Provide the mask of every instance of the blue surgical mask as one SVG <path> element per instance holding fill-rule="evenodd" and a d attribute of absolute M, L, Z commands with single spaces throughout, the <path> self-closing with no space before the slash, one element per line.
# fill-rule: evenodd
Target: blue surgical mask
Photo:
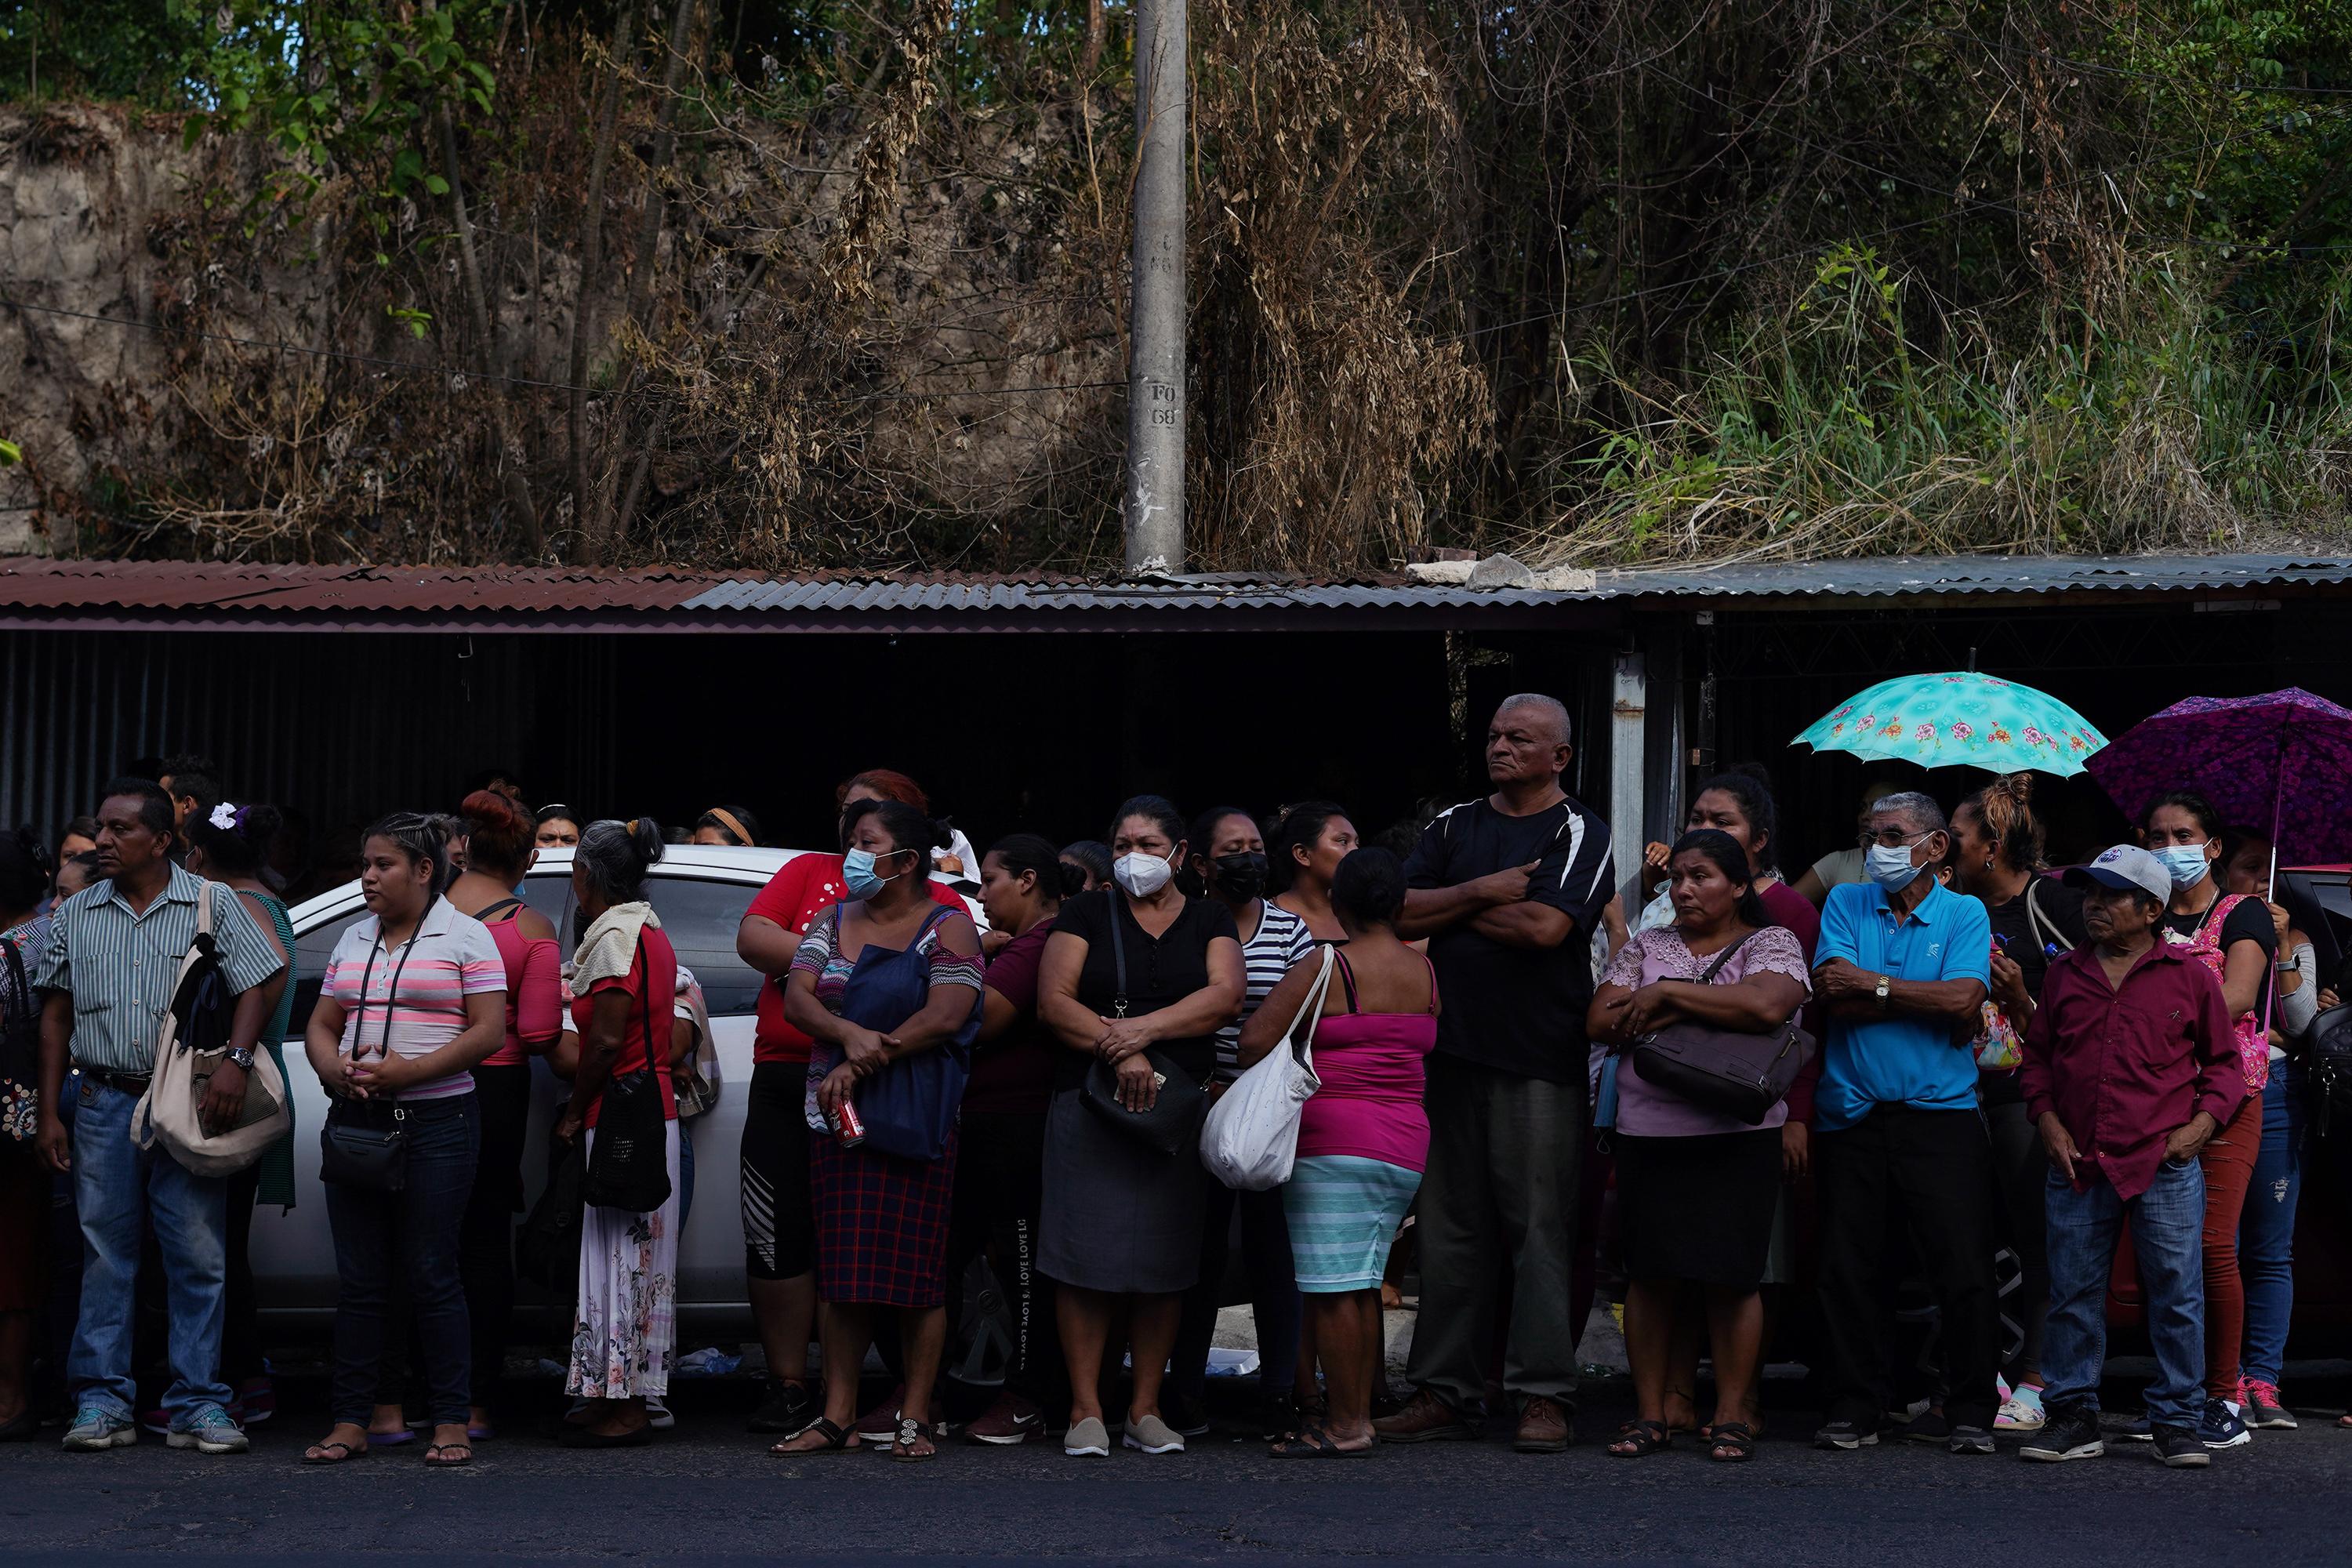
<path fill-rule="evenodd" d="M 1899 891 L 1909 884 L 1924 868 L 1912 863 L 1912 847 L 1874 844 L 1867 847 L 1865 871 L 1870 879 L 1889 893 Z"/>
<path fill-rule="evenodd" d="M 2174 889 L 2184 889 L 2197 884 L 2210 874 L 2210 863 L 2207 857 L 2207 845 L 2168 845 L 2156 851 L 2156 856 L 2169 873 Z"/>
<path fill-rule="evenodd" d="M 885 878 L 876 871 L 877 857 L 875 853 L 863 849 L 851 849 L 844 857 L 844 882 L 845 889 L 851 896 L 862 900 L 880 893 L 895 877 Z"/>

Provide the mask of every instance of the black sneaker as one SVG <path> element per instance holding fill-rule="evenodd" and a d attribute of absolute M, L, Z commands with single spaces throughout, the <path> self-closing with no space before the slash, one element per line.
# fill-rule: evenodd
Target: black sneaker
<path fill-rule="evenodd" d="M 2152 1427 L 2152 1439 L 2155 1456 L 2168 1468 L 2206 1468 L 2210 1464 L 2210 1445 L 2192 1429 L 2179 1426 L 2158 1425 Z"/>
<path fill-rule="evenodd" d="M 1939 1446 L 1949 1443 L 1954 1436 L 1954 1427 L 1944 1412 L 1931 1407 L 1915 1415 L 1902 1426 L 1897 1434 L 1904 1441 Z"/>
<path fill-rule="evenodd" d="M 794 1436 L 809 1426 L 820 1411 L 805 1385 L 771 1377 L 767 1384 L 764 1399 L 747 1420 L 748 1432 Z"/>
<path fill-rule="evenodd" d="M 1187 1438 L 1202 1436 L 1210 1431 L 1211 1421 L 1204 1405 L 1171 1389 L 1163 1392 L 1160 1411 L 1161 1420 L 1179 1435 Z"/>
<path fill-rule="evenodd" d="M 2048 1409 L 2042 1427 L 2024 1440 L 2020 1451 L 2023 1459 L 2053 1462 L 2096 1458 L 2104 1455 L 2104 1442 L 2097 1412 L 2078 1405 Z"/>
<path fill-rule="evenodd" d="M 1853 1420 L 1840 1419 L 1828 1422 L 1815 1433 L 1814 1446 L 1819 1448 L 1848 1451 L 1879 1444 L 1879 1434 L 1875 1428 L 1865 1426 Z"/>
<path fill-rule="evenodd" d="M 1948 1444 L 1948 1451 L 1956 1455 L 1993 1455 L 1996 1451 L 1993 1435 L 1988 1428 L 1962 1424 L 1952 1429 Z"/>

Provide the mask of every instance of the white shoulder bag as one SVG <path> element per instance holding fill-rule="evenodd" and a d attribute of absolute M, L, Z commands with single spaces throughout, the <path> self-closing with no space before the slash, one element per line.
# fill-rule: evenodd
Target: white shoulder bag
<path fill-rule="evenodd" d="M 215 1134 L 205 1130 L 199 1112 L 214 1070 L 226 1059 L 229 1020 L 236 1002 L 220 967 L 214 931 L 215 903 L 222 885 L 207 881 L 199 887 L 197 932 L 175 978 L 172 1005 L 161 1021 L 148 1090 L 132 1112 L 130 1139 L 143 1150 L 160 1142 L 175 1161 L 198 1176 L 225 1176 L 249 1166 L 291 1125 L 284 1079 L 268 1049 L 257 1048 L 238 1123 Z"/>
<path fill-rule="evenodd" d="M 1336 963 L 1336 948 L 1325 943 L 1321 969 L 1281 1042 L 1228 1088 L 1208 1111 L 1200 1148 L 1204 1166 L 1225 1185 L 1237 1190 L 1264 1191 L 1282 1185 L 1292 1174 L 1304 1102 L 1320 1088 L 1312 1062 L 1311 1042 Z"/>

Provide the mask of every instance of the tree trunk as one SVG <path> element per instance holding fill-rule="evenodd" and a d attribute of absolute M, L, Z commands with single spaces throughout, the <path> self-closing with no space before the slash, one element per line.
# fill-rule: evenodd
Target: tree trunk
<path fill-rule="evenodd" d="M 675 150 L 677 110 L 697 0 L 675 0 L 663 79 L 663 96 L 656 110 L 655 132 L 646 164 L 646 195 L 625 313 L 625 321 L 641 328 L 650 302 L 656 261 L 667 204 L 661 182 Z M 620 464 L 607 465 L 594 520 L 596 526 L 585 533 L 591 564 L 607 563 L 627 520 L 613 507 L 613 488 L 618 478 Z M 612 426 L 617 431 L 626 427 L 627 409 L 617 402 Z M 650 451 L 641 454 L 641 464 L 650 459 Z"/>
<path fill-rule="evenodd" d="M 507 500 L 520 527 L 533 563 L 537 563 L 544 542 L 529 487 L 525 456 L 507 397 L 509 391 L 478 254 L 475 234 L 467 205 L 454 124 L 446 100 L 436 99 L 433 114 L 446 181 L 451 216 L 458 246 L 462 280 L 473 334 L 479 346 L 480 372 L 488 382 L 500 450 L 501 479 Z M 426 0 L 427 14 L 435 9 L 434 0 Z"/>
<path fill-rule="evenodd" d="M 615 20 L 609 70 L 599 108 L 590 173 L 583 208 L 580 270 L 575 295 L 569 370 L 568 432 L 574 529 L 581 537 L 587 538 L 593 501 L 585 435 L 587 361 L 593 302 L 603 265 L 602 226 L 605 185 L 615 139 L 621 85 L 643 10 L 643 0 L 627 0 Z"/>

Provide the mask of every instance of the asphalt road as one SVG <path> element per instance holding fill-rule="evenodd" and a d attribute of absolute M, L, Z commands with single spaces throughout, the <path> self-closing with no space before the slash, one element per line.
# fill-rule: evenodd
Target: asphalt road
<path fill-rule="evenodd" d="M 681 1386 L 678 1428 L 652 1448 L 583 1455 L 511 1429 L 459 1472 L 428 1472 L 414 1445 L 335 1469 L 300 1467 L 300 1447 L 321 1430 L 321 1388 L 297 1383 L 247 1458 L 208 1459 L 150 1441 L 108 1455 L 67 1455 L 44 1443 L 0 1447 L 0 1552 L 7 1563 L 90 1562 L 92 1552 L 167 1552 L 257 1564 L 399 1555 L 451 1563 L 586 1557 L 707 1562 L 745 1558 L 927 1563 L 1003 1558 L 1160 1563 L 1461 1558 L 1765 1564 L 1863 1562 L 2342 1563 L 2352 1551 L 2352 1433 L 2315 1416 L 2295 1433 L 2264 1433 L 2201 1472 L 2165 1470 L 2138 1445 L 2116 1444 L 2105 1459 L 2055 1466 L 2024 1464 L 2009 1443 L 1990 1460 L 1892 1444 L 1850 1455 L 1814 1452 L 1801 1384 L 1769 1391 L 1770 1430 L 1754 1464 L 1717 1467 L 1688 1445 L 1639 1462 L 1608 1458 L 1598 1439 L 1631 1411 L 1622 1380 L 1587 1392 L 1579 1446 L 1564 1456 L 1517 1456 L 1501 1440 L 1383 1449 L 1361 1461 L 1276 1461 L 1228 1427 L 1179 1457 L 1067 1460 L 1055 1444 L 1013 1450 L 947 1446 L 937 1460 L 914 1466 L 864 1453 L 778 1461 L 740 1426 L 750 1388 L 736 1381 Z M 2341 1365 L 2289 1383 L 2291 1397 L 2344 1404 L 2347 1389 Z M 515 1396 L 549 1405 L 553 1386 L 536 1384 Z M 2110 1388 L 2111 1407 L 2134 1405 L 2131 1384 Z"/>

